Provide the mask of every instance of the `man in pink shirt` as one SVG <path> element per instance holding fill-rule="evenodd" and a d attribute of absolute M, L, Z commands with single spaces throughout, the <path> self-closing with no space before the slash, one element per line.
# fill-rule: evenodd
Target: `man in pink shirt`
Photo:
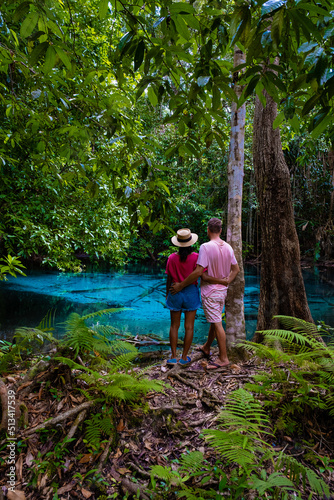
<path fill-rule="evenodd" d="M 210 241 L 201 245 L 196 268 L 186 279 L 179 283 L 174 283 L 171 288 L 171 294 L 177 293 L 201 276 L 201 296 L 203 309 L 207 320 L 210 324 L 210 328 L 207 342 L 201 347 L 201 351 L 209 358 L 211 344 L 216 336 L 219 349 L 219 355 L 216 362 L 211 362 L 207 365 L 207 369 L 211 370 L 229 365 L 226 348 L 226 338 L 224 329 L 222 325 L 222 313 L 229 284 L 234 280 L 239 271 L 239 267 L 236 260 L 232 247 L 220 238 L 222 227 L 221 221 L 217 218 L 209 219 L 207 233 Z M 207 272 L 203 271 L 207 268 Z"/>

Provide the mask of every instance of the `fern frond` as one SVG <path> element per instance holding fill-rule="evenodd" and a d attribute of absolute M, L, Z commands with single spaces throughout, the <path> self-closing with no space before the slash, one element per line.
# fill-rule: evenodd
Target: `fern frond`
<path fill-rule="evenodd" d="M 317 339 L 311 336 L 307 336 L 304 332 L 293 331 L 289 330 L 273 329 L 274 330 L 269 330 L 258 332 L 263 334 L 265 340 L 267 337 L 272 339 L 273 335 L 277 339 L 281 340 L 285 340 L 290 343 L 300 344 L 302 346 L 306 344 L 313 348 L 317 348 L 321 345 Z"/>
<path fill-rule="evenodd" d="M 237 428 L 241 432 L 250 432 L 258 434 L 262 433 L 269 434 L 273 433 L 264 430 L 268 427 L 270 421 L 259 402 L 255 401 L 254 396 L 244 389 L 239 389 L 234 391 L 227 397 L 225 409 L 219 414 L 218 420 L 222 422 L 222 428 Z"/>
<path fill-rule="evenodd" d="M 180 469 L 178 470 L 183 471 L 189 473 L 195 474 L 202 471 L 203 470 L 204 456 L 202 452 L 198 451 L 194 451 L 187 454 L 183 454 L 180 459 Z"/>
<path fill-rule="evenodd" d="M 317 327 L 314 323 L 311 323 L 301 319 L 293 317 L 281 315 L 274 316 L 275 319 L 278 319 L 281 324 L 288 329 L 296 332 L 300 332 L 309 337 L 319 336 L 319 331 Z"/>
<path fill-rule="evenodd" d="M 115 357 L 110 363 L 110 365 L 113 370 L 113 371 L 117 371 L 127 369 L 129 368 L 129 364 L 137 357 L 138 353 L 137 349 L 135 352 L 128 352 L 124 354 L 121 354 Z"/>
<path fill-rule="evenodd" d="M 116 313 L 131 309 L 132 308 L 109 308 L 111 309 L 106 309 L 97 311 L 81 317 L 84 320 L 92 319 L 93 318 Z"/>
<path fill-rule="evenodd" d="M 255 465 L 256 463 L 255 447 L 248 437 L 241 434 L 235 431 L 230 432 L 211 429 L 202 431 L 205 437 L 210 443 L 224 458 L 230 462 L 235 462 L 241 467 L 249 469 L 249 465 Z"/>
<path fill-rule="evenodd" d="M 165 481 L 168 483 L 170 483 L 173 477 L 174 479 L 175 475 L 172 471 L 170 467 L 166 467 L 159 465 L 155 465 L 151 467 L 151 476 L 156 477 Z"/>
<path fill-rule="evenodd" d="M 105 417 L 101 420 L 100 425 L 101 429 L 104 434 L 108 436 L 114 431 L 114 425 L 112 419 L 109 417 Z"/>
<path fill-rule="evenodd" d="M 13 337 L 18 341 L 17 344 L 27 346 L 27 344 L 36 341 L 42 346 L 45 340 L 52 342 L 56 342 L 56 340 L 50 332 L 43 331 L 37 328 L 19 327 L 21 328 L 16 329 Z"/>
<path fill-rule="evenodd" d="M 291 477 L 292 481 L 298 486 L 300 482 L 300 477 L 302 480 L 304 489 L 307 480 L 311 488 L 315 493 L 321 497 L 325 495 L 328 497 L 330 496 L 330 492 L 328 487 L 326 483 L 320 478 L 319 478 L 315 472 L 297 461 L 296 459 L 286 454 L 280 453 L 276 462 L 275 467 L 276 471 L 283 469 L 285 474 Z"/>
<path fill-rule="evenodd" d="M 252 481 L 251 485 L 252 489 L 256 489 L 260 495 L 265 495 L 266 490 L 271 490 L 275 488 L 279 488 L 281 490 L 289 490 L 294 492 L 297 491 L 294 487 L 293 482 L 285 476 L 277 472 L 274 472 L 264 481 L 258 477 L 252 476 Z"/>
<path fill-rule="evenodd" d="M 48 331 L 54 331 L 54 327 L 53 326 L 55 323 L 55 319 L 56 309 L 52 310 L 53 309 L 49 310 L 45 316 L 41 321 L 37 327 L 37 329 L 39 329 L 45 332 Z"/>

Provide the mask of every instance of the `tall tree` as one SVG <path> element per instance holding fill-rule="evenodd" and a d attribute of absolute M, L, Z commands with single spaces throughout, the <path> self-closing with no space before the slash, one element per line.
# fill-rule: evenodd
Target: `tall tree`
<path fill-rule="evenodd" d="M 228 289 L 226 304 L 226 332 L 228 341 L 237 341 L 245 338 L 244 299 L 244 290 L 245 284 L 242 254 L 242 233 L 241 229 L 242 213 L 242 199 L 244 168 L 244 147 L 245 125 L 246 107 L 245 103 L 238 108 L 235 100 L 231 107 L 231 126 L 230 145 L 228 169 L 228 211 L 227 234 L 227 241 L 232 247 L 236 256 L 240 269 L 239 273 Z M 245 63 L 245 54 L 237 47 L 234 48 L 234 68 Z M 242 87 L 238 82 L 239 77 L 236 71 L 234 77 L 235 81 L 234 90 L 239 99 L 242 92 Z"/>
<path fill-rule="evenodd" d="M 260 211 L 261 237 L 262 241 L 260 297 L 257 330 L 269 329 L 275 326 L 273 316 L 278 314 L 297 317 L 312 322 L 311 314 L 308 306 L 300 264 L 300 252 L 293 211 L 290 178 L 290 173 L 284 158 L 281 142 L 279 128 L 274 129 L 273 125 L 277 114 L 277 105 L 271 96 L 264 90 L 266 102 L 265 108 L 258 96 L 256 98 L 253 135 L 253 158 Z M 261 338 L 258 333 L 257 340 Z"/>

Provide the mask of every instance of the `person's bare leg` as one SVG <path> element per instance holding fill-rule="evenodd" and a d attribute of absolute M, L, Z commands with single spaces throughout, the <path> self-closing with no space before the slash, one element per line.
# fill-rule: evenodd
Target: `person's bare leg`
<path fill-rule="evenodd" d="M 218 344 L 219 350 L 219 355 L 216 361 L 215 360 L 216 365 L 222 366 L 226 366 L 229 365 L 229 360 L 227 356 L 226 343 L 226 337 L 224 329 L 221 322 L 218 323 L 214 323 L 216 336 Z M 207 369 L 212 369 L 217 368 L 217 366 L 208 364 L 210 365 L 207 365 Z"/>
<path fill-rule="evenodd" d="M 205 352 L 207 356 L 210 356 L 210 348 L 214 340 L 216 335 L 215 328 L 215 324 L 211 323 L 210 324 L 209 332 L 208 334 L 208 338 L 206 342 L 199 348 L 204 352 Z"/>
<path fill-rule="evenodd" d="M 194 327 L 194 323 L 196 314 L 196 310 L 192 311 L 186 311 L 185 314 L 185 324 L 184 322 L 185 330 L 185 335 L 183 349 L 182 358 L 185 362 L 187 359 L 187 355 L 191 345 L 193 339 Z"/>
<path fill-rule="evenodd" d="M 178 332 L 180 324 L 181 315 L 181 311 L 170 311 L 171 324 L 170 328 L 169 337 L 171 348 L 172 355 L 171 356 L 172 358 L 176 358 L 176 353 L 178 337 Z"/>

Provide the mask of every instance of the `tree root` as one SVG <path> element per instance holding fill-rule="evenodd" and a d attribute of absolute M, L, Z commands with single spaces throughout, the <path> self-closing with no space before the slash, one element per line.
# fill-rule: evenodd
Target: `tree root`
<path fill-rule="evenodd" d="M 64 441 L 67 441 L 73 438 L 75 434 L 77 429 L 81 422 L 85 419 L 87 411 L 87 409 L 83 409 L 76 418 L 69 431 Z"/>
<path fill-rule="evenodd" d="M 112 434 L 109 439 L 107 444 L 99 460 L 99 464 L 97 469 L 97 473 L 101 473 L 103 465 L 107 458 L 109 453 L 110 447 L 114 440 L 114 435 Z"/>
<path fill-rule="evenodd" d="M 149 500 L 149 498 L 144 492 L 142 487 L 138 484 L 133 482 L 126 478 L 122 478 L 121 480 L 121 484 L 123 488 L 125 491 L 125 493 L 128 492 L 134 495 L 138 498 L 137 494 L 139 489 L 139 498 L 145 500 Z"/>
<path fill-rule="evenodd" d="M 39 430 L 47 428 L 63 421 L 75 415 L 80 412 L 89 408 L 95 405 L 95 401 L 86 401 L 80 405 L 67 411 L 62 414 L 57 416 L 50 420 L 48 420 L 37 426 L 27 430 L 22 434 L 25 436 L 32 434 Z"/>

